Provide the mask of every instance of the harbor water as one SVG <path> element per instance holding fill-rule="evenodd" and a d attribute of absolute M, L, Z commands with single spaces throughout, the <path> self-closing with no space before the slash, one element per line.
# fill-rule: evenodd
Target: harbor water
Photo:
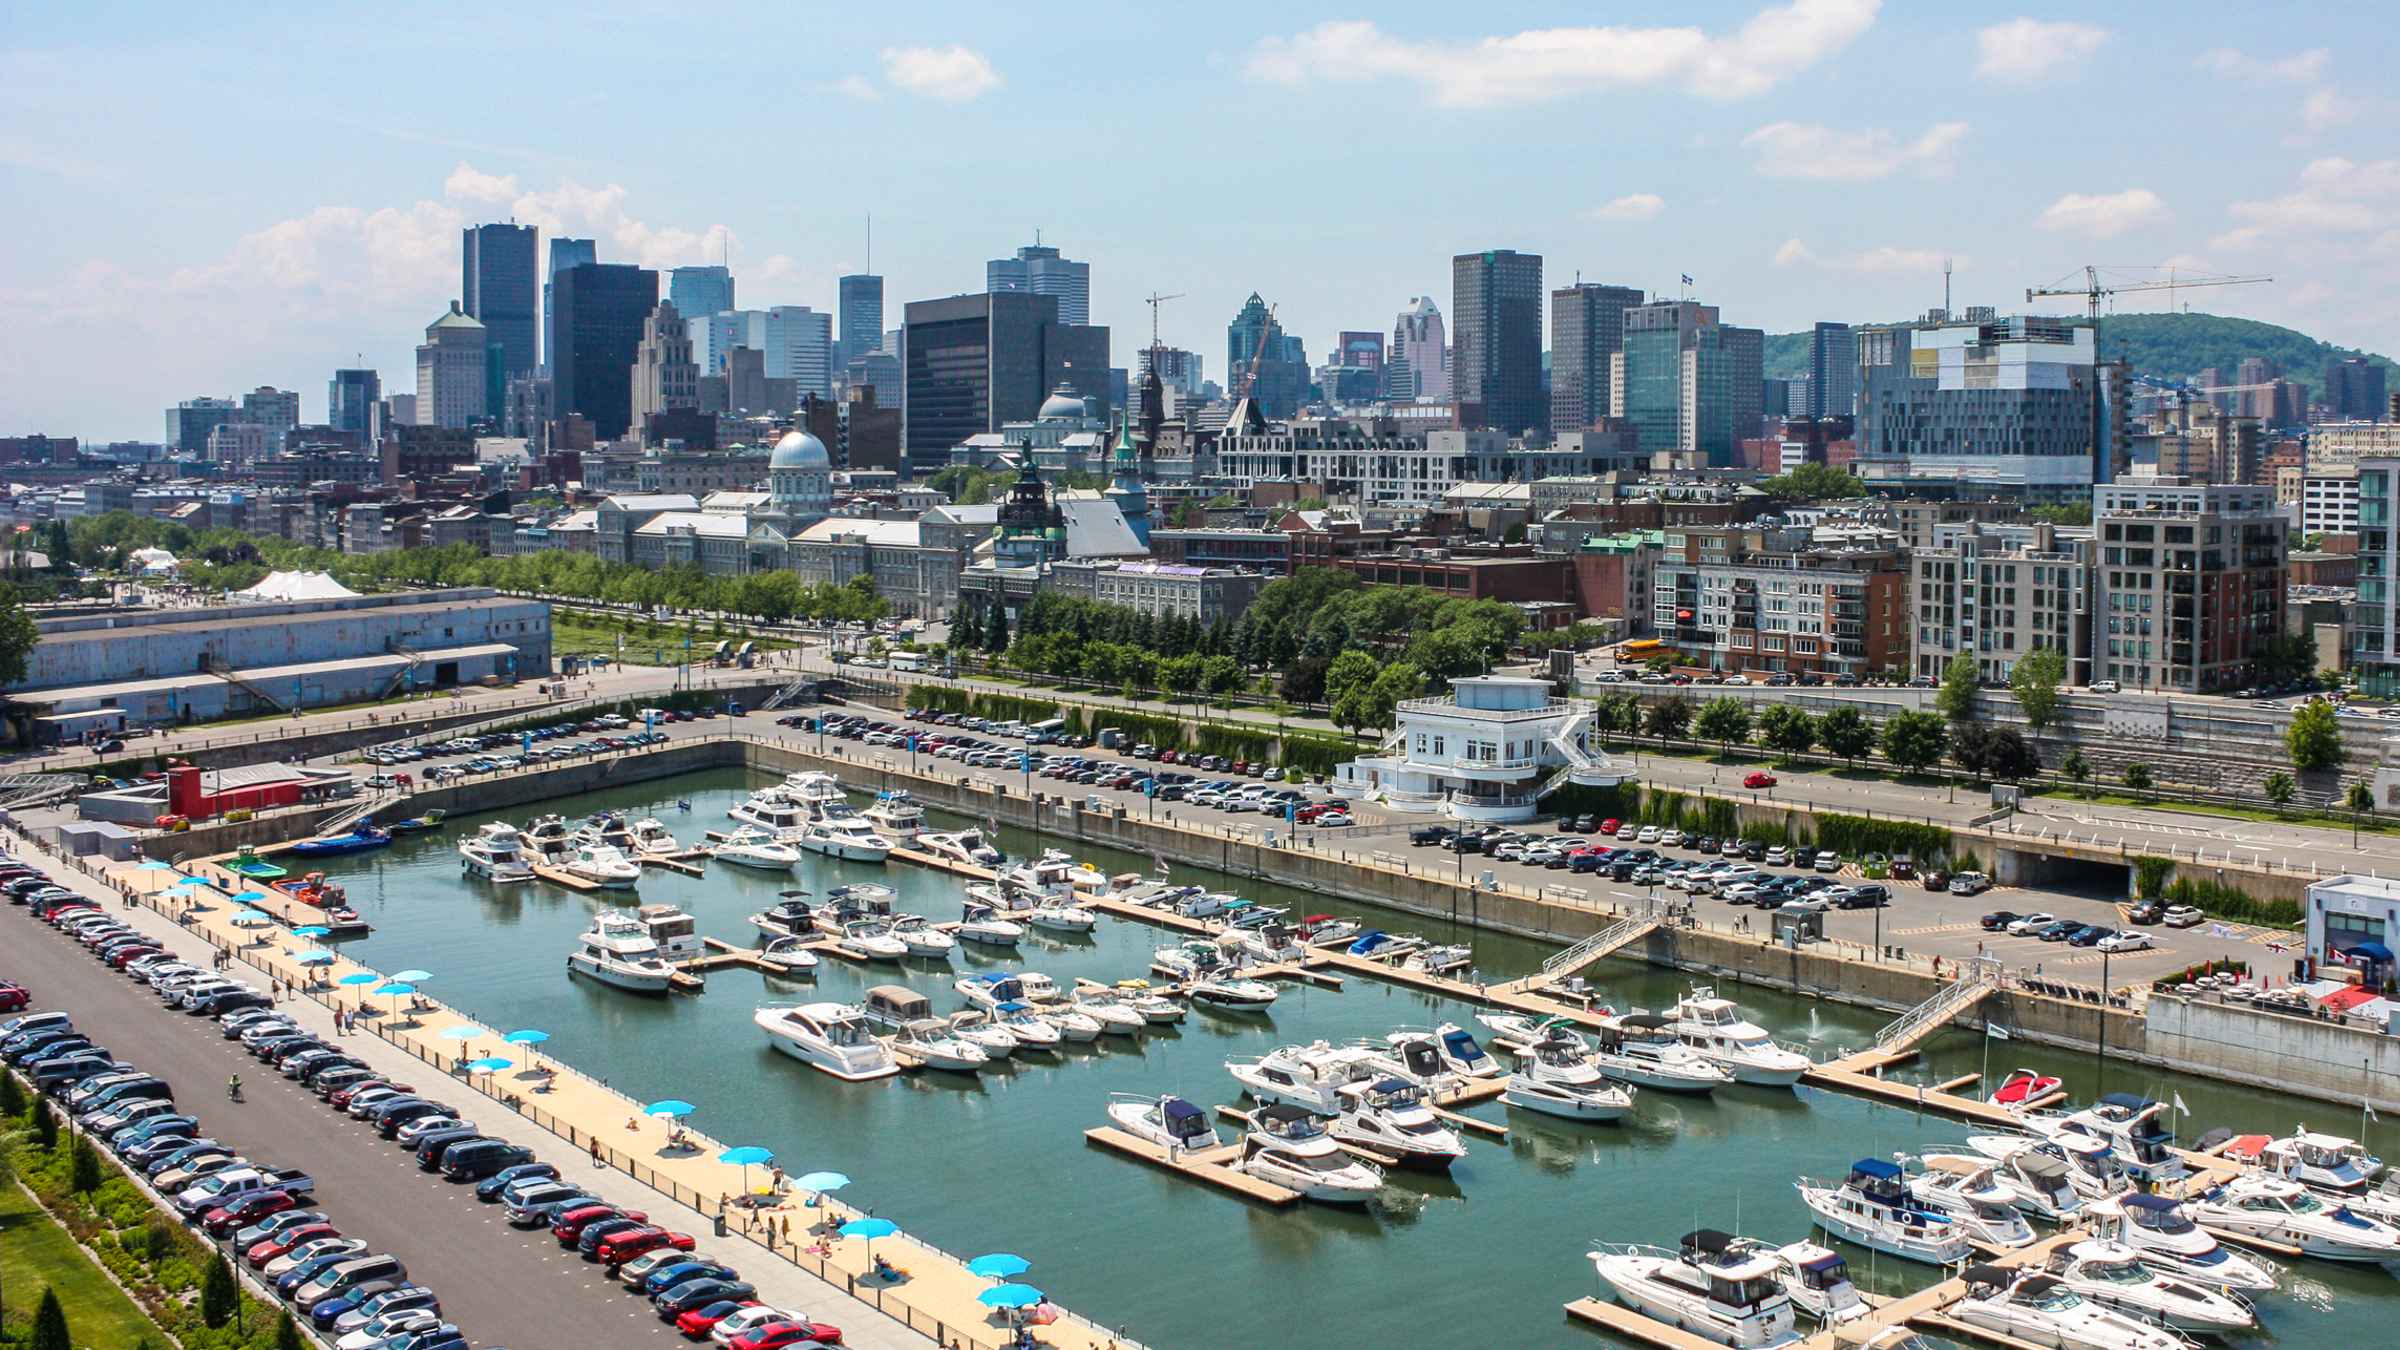
<path fill-rule="evenodd" d="M 1371 1207 L 1267 1209 L 1086 1145 L 1112 1092 L 1181 1095 L 1207 1107 L 1239 1100 L 1222 1062 L 1297 1041 L 1344 1041 L 1454 1021 L 1480 1032 L 1469 1006 L 1353 975 L 1339 991 L 1288 981 L 1269 1013 L 1225 1014 L 1195 1008 L 1183 1024 L 1017 1059 L 979 1077 L 928 1072 L 863 1084 L 845 1084 L 770 1050 L 750 1017 L 762 1001 L 858 1000 L 873 984 L 905 984 L 946 1011 L 963 1005 L 950 983 L 965 972 L 1037 969 L 1061 983 L 1146 977 L 1152 950 L 1180 939 L 1151 925 L 1107 918 L 1087 937 L 1030 934 L 1012 959 L 965 945 L 950 963 L 859 966 L 828 957 L 810 981 L 720 969 L 699 996 L 641 997 L 568 975 L 563 961 L 596 912 L 632 896 L 573 893 L 540 881 L 497 887 L 461 876 L 456 845 L 486 818 L 466 815 L 381 851 L 328 864 L 375 931 L 344 949 L 372 966 L 430 970 L 427 992 L 496 1029 L 541 1028 L 553 1036 L 542 1050 L 641 1100 L 678 1096 L 699 1106 L 691 1124 L 729 1145 L 766 1146 L 789 1172 L 836 1169 L 855 1179 L 843 1196 L 960 1255 L 1010 1250 L 1034 1262 L 1025 1279 L 1081 1313 L 1157 1347 L 1606 1344 L 1562 1315 L 1562 1303 L 1603 1292 L 1584 1254 L 1594 1240 L 1668 1244 L 1698 1225 L 1790 1242 L 1809 1230 L 1793 1179 L 1842 1174 L 1853 1160 L 1957 1143 L 1966 1125 L 1816 1089 L 1727 1088 L 1704 1100 L 1646 1091 L 1622 1125 L 1578 1125 L 1486 1103 L 1471 1112 L 1510 1125 L 1507 1141 L 1468 1135 L 1469 1153 L 1446 1177 L 1397 1172 Z M 960 916 L 961 881 L 909 865 L 840 864 L 809 856 L 797 881 L 713 864 L 701 878 L 647 870 L 638 899 L 682 905 L 707 935 L 752 946 L 750 915 L 775 903 L 777 890 L 875 879 L 898 889 L 898 908 L 940 921 Z M 2261 1306 L 2266 1332 L 2288 1350 L 2391 1344 L 2375 1328 L 2400 1309 L 2400 1287 L 2385 1270 L 2299 1262 Z M 2115 1064 L 2104 1087 L 2183 1101 L 2186 1138 L 2219 1124 L 2284 1134 L 2300 1121 L 2392 1151 L 2400 1137 L 2335 1107 Z M 547 804 L 572 820 L 602 809 L 658 818 L 687 843 L 730 826 L 724 811 L 767 779 L 728 769 Z M 1304 913 L 1327 911 L 1474 947 L 1480 974 L 1494 982 L 1529 974 L 1553 948 L 1185 868 L 1174 877 Z M 1932 1081 L 2023 1066 L 2060 1074 L 2087 1101 L 2100 1077 L 2093 1058 L 1954 1030 L 1937 1037 L 1902 1077 Z M 1868 1042 L 1884 1015 L 1753 989 L 1727 988 L 1756 1023 L 1823 1058 Z M 1591 973 L 1610 1004 L 1662 1009 L 1687 989 L 1683 976 L 1619 959 Z M 1861 1287 L 1893 1292 L 1927 1284 L 1935 1271 L 1849 1249 Z M 1148 871 L 1145 858 L 1077 850 L 1104 872 Z M 1013 858 L 1040 847 L 1030 832 L 999 835 Z"/>

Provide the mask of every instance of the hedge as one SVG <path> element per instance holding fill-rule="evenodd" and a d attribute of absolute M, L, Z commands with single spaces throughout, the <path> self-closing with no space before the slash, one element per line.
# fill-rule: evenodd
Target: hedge
<path fill-rule="evenodd" d="M 2171 859 L 2153 855 L 2137 855 L 2131 859 L 2136 885 L 2136 894 L 2143 899 L 2157 899 L 2162 897 L 2168 880 L 2172 873 L 2174 865 Z"/>
<path fill-rule="evenodd" d="M 1876 820 L 1838 813 L 1821 813 L 1816 818 L 1814 847 L 1833 851 L 1854 860 L 1871 853 L 1908 856 L 1927 864 L 1951 858 L 1952 834 L 1941 827 L 1909 822 Z"/>
<path fill-rule="evenodd" d="M 2172 860 L 2154 855 L 2135 855 L 2131 859 L 2138 896 L 2147 900 L 2160 900 L 2171 905 L 2189 905 L 2213 919 L 2278 927 L 2298 927 L 2304 914 L 2299 903 L 2288 899 L 2263 900 L 2240 889 L 2208 878 L 2178 878 L 2170 881 L 2175 865 Z"/>

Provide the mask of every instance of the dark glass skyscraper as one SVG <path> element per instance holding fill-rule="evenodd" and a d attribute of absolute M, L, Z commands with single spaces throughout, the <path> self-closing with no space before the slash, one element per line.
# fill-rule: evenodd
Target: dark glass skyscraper
<path fill-rule="evenodd" d="M 631 371 L 647 318 L 659 301 L 659 273 L 627 264 L 587 263 L 558 272 L 553 279 L 553 397 L 557 415 L 580 413 L 591 421 L 595 436 L 605 439 L 622 435 L 631 424 Z"/>
<path fill-rule="evenodd" d="M 1848 324 L 1821 321 L 1812 328 L 1810 343 L 1809 392 L 1807 406 L 1791 411 L 1818 417 L 1855 415 L 1857 408 L 1857 391 L 1859 368 L 1857 336 Z"/>
<path fill-rule="evenodd" d="M 871 274 L 842 275 L 838 282 L 838 340 L 843 361 L 854 361 L 879 350 L 883 337 L 883 277 Z"/>
<path fill-rule="evenodd" d="M 550 243 L 547 278 L 542 287 L 541 339 L 542 345 L 541 362 L 544 373 L 548 375 L 554 362 L 558 333 L 554 323 L 553 287 L 558 274 L 570 268 L 597 261 L 595 240 L 554 237 Z"/>
<path fill-rule="evenodd" d="M 1640 288 L 1580 283 L 1551 292 L 1552 393 L 1550 426 L 1557 432 L 1584 430 L 1609 414 L 1611 390 L 1611 357 L 1622 348 L 1624 311 L 1645 301 Z"/>
<path fill-rule="evenodd" d="M 356 433 L 363 444 L 371 443 L 379 429 L 376 424 L 377 413 L 382 397 L 378 372 L 372 369 L 336 369 L 329 383 L 327 424 L 336 429 Z"/>
<path fill-rule="evenodd" d="M 537 228 L 503 223 L 472 226 L 463 229 L 460 304 L 463 312 L 484 324 L 506 379 L 531 373 L 537 367 Z"/>
<path fill-rule="evenodd" d="M 1107 409 L 1109 397 L 1109 329 L 1059 323 L 1056 297 L 1023 292 L 990 292 L 911 302 L 905 308 L 906 468 L 919 478 L 947 465 L 951 449 L 973 435 L 996 431 L 1006 422 L 1033 420 L 1049 391 L 1062 383 Z"/>
<path fill-rule="evenodd" d="M 1452 374 L 1459 426 L 1466 428 L 1488 428 L 1512 434 L 1547 425 L 1542 406 L 1542 257 L 1510 250 L 1492 250 L 1453 257 Z"/>
<path fill-rule="evenodd" d="M 722 265 L 700 265 L 674 268 L 670 276 L 669 297 L 679 314 L 686 320 L 703 319 L 735 308 L 736 285 L 728 268 Z"/>

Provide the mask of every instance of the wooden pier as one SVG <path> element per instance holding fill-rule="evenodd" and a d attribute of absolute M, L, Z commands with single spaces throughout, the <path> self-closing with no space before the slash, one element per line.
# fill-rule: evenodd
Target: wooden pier
<path fill-rule="evenodd" d="M 326 928 L 334 938 L 361 937 L 371 932 L 371 927 L 363 918 L 347 922 L 336 922 L 327 911 L 293 898 L 264 884 L 235 884 L 234 894 L 257 892 L 262 899 L 242 903 L 273 916 L 287 928 L 316 926 Z M 234 882 L 243 883 L 248 880 L 237 875 Z"/>
<path fill-rule="evenodd" d="M 1652 1318 L 1646 1314 L 1604 1298 L 1583 1298 L 1565 1304 L 1565 1311 L 1572 1317 L 1607 1332 L 1666 1350 L 1723 1350 L 1721 1345 Z"/>
<path fill-rule="evenodd" d="M 535 862 L 528 865 L 536 878 L 581 893 L 590 893 L 604 889 L 597 883 L 574 875 L 545 863 Z"/>
<path fill-rule="evenodd" d="M 1086 1141 L 1259 1203 L 1279 1208 L 1289 1206 L 1302 1199 L 1301 1193 L 1246 1175 L 1228 1165 L 1240 1156 L 1239 1145 L 1225 1145 L 1205 1150 L 1170 1152 L 1156 1144 L 1112 1127 L 1099 1127 L 1085 1131 Z"/>
<path fill-rule="evenodd" d="M 705 858 L 711 856 L 699 850 L 686 850 L 677 854 L 657 853 L 646 853 L 634 855 L 634 861 L 645 867 L 656 867 L 697 878 L 705 875 L 704 867 L 689 860 L 695 857 Z"/>

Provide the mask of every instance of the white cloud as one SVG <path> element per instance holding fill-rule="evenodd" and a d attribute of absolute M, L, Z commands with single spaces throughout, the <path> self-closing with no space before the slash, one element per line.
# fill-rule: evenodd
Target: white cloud
<path fill-rule="evenodd" d="M 1851 131 L 1786 121 L 1765 125 L 1744 138 L 1743 144 L 1757 152 L 1753 167 L 1764 176 L 1850 182 L 1880 179 L 1908 167 L 1936 177 L 1948 173 L 1956 149 L 1969 130 L 1965 122 L 1938 123 L 1905 144 L 1887 130 Z"/>
<path fill-rule="evenodd" d="M 2235 228 L 2217 236 L 2210 241 L 2210 248 L 2221 251 L 2241 251 L 2256 247 L 2266 232 L 2258 226 L 2244 226 Z"/>
<path fill-rule="evenodd" d="M 1402 78 L 1420 85 L 1438 107 L 1478 108 L 1537 102 L 1597 90 L 1675 85 L 1709 98 L 1739 98 L 1761 94 L 1841 50 L 1873 24 L 1882 0 L 1793 0 L 1759 12 L 1731 33 L 1715 37 L 1696 27 L 1593 26 L 1534 29 L 1467 42 L 1404 39 L 1363 20 L 1326 22 L 1294 36 L 1262 38 L 1247 61 L 1247 73 L 1256 80 L 1296 87 Z"/>
<path fill-rule="evenodd" d="M 1641 221 L 1655 218 L 1664 210 L 1666 203 L 1662 197 L 1649 193 L 1636 193 L 1618 197 L 1591 212 L 1594 219 L 1605 221 Z"/>
<path fill-rule="evenodd" d="M 2024 17 L 1980 29 L 1977 35 L 1978 58 L 1976 72 L 1984 78 L 2013 82 L 2033 82 L 2048 78 L 2088 59 L 2109 39 L 2109 31 L 2093 25 L 2070 21 L 2048 22 Z"/>
<path fill-rule="evenodd" d="M 869 79 L 860 75 L 853 74 L 841 78 L 835 85 L 836 91 L 848 97 L 866 101 L 880 100 L 881 92 Z"/>
<path fill-rule="evenodd" d="M 1819 254 L 1797 237 L 1785 240 L 1771 259 L 1778 268 L 1804 266 L 1826 270 L 1867 274 L 1938 273 L 1946 261 L 1956 264 L 1966 260 L 1937 249 L 1908 248 L 1886 245 L 1851 253 Z"/>
<path fill-rule="evenodd" d="M 2257 57 L 2230 47 L 2219 47 L 2203 52 L 2197 62 L 2200 68 L 2257 82 L 2307 82 L 2321 78 L 2330 63 L 2330 53 L 2325 49 L 2311 49 L 2291 56 L 2273 59 Z"/>
<path fill-rule="evenodd" d="M 2322 88 L 2311 93 L 2302 101 L 2301 120 L 2306 131 L 2319 132 L 2355 120 L 2365 110 L 2360 102 L 2346 97 L 2331 88 Z"/>
<path fill-rule="evenodd" d="M 986 56 L 961 44 L 942 47 L 885 48 L 881 53 L 887 82 L 904 92 L 948 102 L 968 102 L 996 88 L 1003 82 Z"/>
<path fill-rule="evenodd" d="M 2229 213 L 2255 231 L 2247 237 L 2254 240 L 2268 233 L 2352 233 L 2387 227 L 2400 200 L 2400 160 L 2385 160 L 2362 164 L 2338 156 L 2314 160 L 2303 169 L 2297 190 L 2281 197 L 2262 201 L 2236 201 Z"/>
<path fill-rule="evenodd" d="M 2042 229 L 2079 234 L 2092 239 L 2110 239 L 2134 229 L 2167 219 L 2169 212 L 2165 202 L 2151 190 L 2136 187 L 2112 194 L 2065 194 L 2045 209 L 2035 223 Z"/>
<path fill-rule="evenodd" d="M 444 196 L 451 198 L 485 203 L 506 201 L 520 195 L 519 181 L 515 175 L 493 175 L 482 171 L 462 160 L 444 182 Z"/>

